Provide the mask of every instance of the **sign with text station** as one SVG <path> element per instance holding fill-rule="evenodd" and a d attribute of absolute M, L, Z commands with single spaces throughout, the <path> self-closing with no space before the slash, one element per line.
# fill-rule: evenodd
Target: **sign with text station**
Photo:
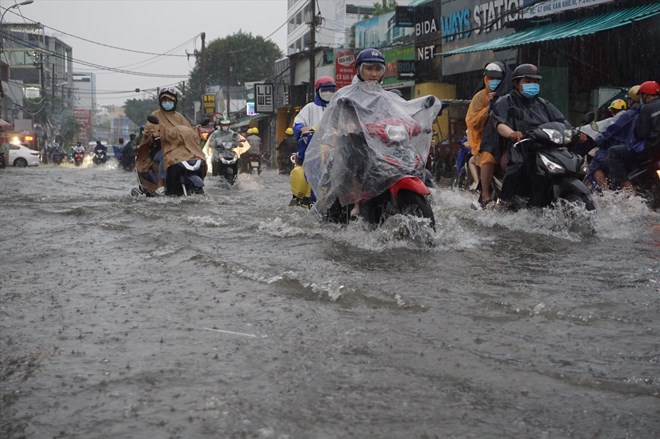
<path fill-rule="evenodd" d="M 271 113 L 275 111 L 274 104 L 274 89 L 273 84 L 254 84 L 255 113 Z"/>

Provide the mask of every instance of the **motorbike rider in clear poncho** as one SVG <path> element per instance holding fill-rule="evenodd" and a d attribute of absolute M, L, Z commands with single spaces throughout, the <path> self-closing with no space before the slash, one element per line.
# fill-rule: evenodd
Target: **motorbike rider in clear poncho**
<path fill-rule="evenodd" d="M 365 49 L 356 57 L 357 82 L 338 90 L 326 111 L 306 151 L 305 164 L 305 175 L 317 197 L 316 210 L 323 214 L 333 205 L 352 206 L 351 217 L 358 216 L 360 204 L 384 193 L 397 182 L 412 175 L 423 178 L 432 135 L 432 123 L 442 109 L 440 101 L 432 97 L 424 97 L 407 101 L 398 96 L 383 89 L 380 83 L 385 73 L 385 60 L 377 49 Z"/>

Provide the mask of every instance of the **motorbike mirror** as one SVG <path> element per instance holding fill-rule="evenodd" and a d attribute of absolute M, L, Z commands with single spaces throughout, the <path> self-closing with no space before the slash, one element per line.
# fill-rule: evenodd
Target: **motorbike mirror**
<path fill-rule="evenodd" d="M 591 121 L 589 125 L 591 129 L 597 132 L 599 132 L 599 128 L 598 125 L 595 120 L 593 121 Z"/>
<path fill-rule="evenodd" d="M 425 101 L 424 104 L 424 108 L 428 108 L 432 107 L 435 103 L 435 97 L 433 96 L 428 96 Z"/>
<path fill-rule="evenodd" d="M 582 123 L 579 125 L 583 125 L 590 124 L 595 121 L 595 116 L 594 112 L 589 112 L 584 115 Z"/>
<path fill-rule="evenodd" d="M 210 121 L 210 119 L 208 118 L 204 118 L 206 119 L 203 119 L 200 123 L 201 126 L 205 126 L 209 125 Z"/>
<path fill-rule="evenodd" d="M 521 109 L 517 107 L 510 107 L 507 112 L 508 116 L 518 120 L 522 120 L 523 118 L 523 113 Z"/>
<path fill-rule="evenodd" d="M 152 123 L 153 124 L 159 124 L 159 121 L 157 117 L 152 115 L 149 115 L 147 118 L 148 122 Z"/>

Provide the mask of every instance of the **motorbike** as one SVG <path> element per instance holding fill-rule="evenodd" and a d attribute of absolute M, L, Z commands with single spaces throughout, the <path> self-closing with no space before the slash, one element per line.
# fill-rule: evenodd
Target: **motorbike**
<path fill-rule="evenodd" d="M 108 159 L 106 150 L 99 149 L 94 151 L 94 156 L 93 154 L 92 162 L 96 165 L 100 165 L 106 163 Z"/>
<path fill-rule="evenodd" d="M 635 168 L 628 173 L 628 180 L 635 186 L 637 193 L 645 199 L 648 203 L 650 208 L 655 209 L 660 208 L 660 151 L 657 151 L 654 155 L 638 164 Z"/>
<path fill-rule="evenodd" d="M 298 153 L 291 154 L 289 161 L 293 167 L 289 175 L 290 185 L 292 196 L 289 206 L 299 206 L 307 208 L 311 207 L 315 201 L 312 193 L 311 186 L 305 177 L 303 163 L 306 149 L 314 134 L 314 129 L 301 134 L 298 143 Z"/>
<path fill-rule="evenodd" d="M 65 157 L 65 153 L 58 148 L 59 149 L 54 149 L 51 154 L 51 159 L 54 164 L 59 165 L 62 163 Z"/>
<path fill-rule="evenodd" d="M 248 174 L 252 174 L 256 169 L 257 174 L 260 175 L 262 171 L 262 156 L 257 154 L 251 154 L 248 150 L 246 157 Z"/>
<path fill-rule="evenodd" d="M 118 161 L 120 166 L 126 171 L 132 171 L 135 166 L 135 153 L 130 146 L 126 146 L 122 147 L 113 145 L 113 149 L 115 157 Z"/>
<path fill-rule="evenodd" d="M 161 137 L 150 139 L 140 145 L 137 154 L 135 167 L 138 180 L 138 187 L 132 189 L 131 193 L 135 196 L 145 195 L 149 197 L 165 195 L 184 196 L 204 193 L 204 180 L 207 170 L 207 166 L 200 148 L 200 154 L 178 163 L 172 165 L 165 169 L 166 177 L 163 183 L 159 178 L 159 162 L 154 159 L 157 153 L 162 148 L 161 139 L 165 134 L 169 138 L 181 139 L 185 142 L 194 142 L 195 146 L 199 149 L 199 134 L 195 128 L 184 126 L 177 126 L 168 128 L 161 127 Z M 156 125 L 160 123 L 157 117 L 150 115 L 147 119 L 149 123 Z M 202 125 L 209 124 L 206 120 Z M 165 161 L 165 156 L 160 159 Z"/>
<path fill-rule="evenodd" d="M 85 152 L 81 150 L 80 151 L 76 151 L 74 150 L 72 154 L 73 161 L 75 165 L 76 166 L 80 166 L 82 165 L 84 160 Z"/>
<path fill-rule="evenodd" d="M 233 185 L 235 183 L 238 173 L 238 154 L 234 149 L 236 145 L 230 141 L 223 141 L 221 144 L 213 148 L 212 153 L 212 176 L 223 176 L 229 185 Z"/>
<path fill-rule="evenodd" d="M 595 205 L 592 199 L 592 192 L 583 182 L 586 172 L 583 159 L 575 150 L 580 129 L 569 128 L 563 122 L 547 122 L 535 127 L 524 123 L 524 114 L 519 108 L 513 107 L 509 111 L 509 115 L 529 126 L 522 131 L 525 137 L 511 147 L 510 163 L 520 163 L 520 171 L 515 173 L 516 177 L 512 179 L 511 167 L 507 167 L 507 174 L 504 179 L 501 195 L 513 210 L 529 207 L 544 207 L 555 205 L 562 199 L 572 203 L 579 202 L 589 211 L 594 210 Z M 590 123 L 594 117 L 594 113 L 587 113 L 582 124 Z"/>
<path fill-rule="evenodd" d="M 373 84 L 363 83 L 350 94 L 337 98 L 326 123 L 318 128 L 305 154 L 305 174 L 317 198 L 315 209 L 329 221 L 343 223 L 359 218 L 376 226 L 395 214 L 428 218 L 431 228 L 435 227 L 434 215 L 428 199 L 430 191 L 424 181 L 426 174 L 426 165 L 432 133 L 431 126 L 444 107 L 440 101 L 431 96 L 405 101 L 391 99 L 388 92 L 383 92 Z"/>

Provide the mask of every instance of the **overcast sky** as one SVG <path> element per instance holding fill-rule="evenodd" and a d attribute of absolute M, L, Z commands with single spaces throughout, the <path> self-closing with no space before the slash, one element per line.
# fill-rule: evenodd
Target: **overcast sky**
<path fill-rule="evenodd" d="M 206 32 L 206 46 L 214 39 L 225 37 L 241 30 L 256 36 L 269 37 L 286 54 L 286 24 L 287 0 L 35 0 L 32 4 L 9 10 L 4 17 L 5 22 L 37 21 L 46 26 L 46 33 L 59 38 L 73 48 L 73 59 L 100 65 L 143 73 L 147 76 L 110 72 L 75 63 L 74 72 L 95 72 L 97 80 L 97 101 L 99 105 L 122 105 L 127 99 L 144 97 L 138 94 L 125 92 L 136 88 L 151 89 L 183 81 L 194 66 L 194 58 L 157 56 L 165 53 L 184 55 L 202 47 L 200 33 Z M 4 9 L 23 0 L 0 0 L 0 6 Z M 179 78 L 152 77 L 154 74 L 183 75 Z M 134 53 L 123 49 L 146 52 L 155 54 Z M 249 52 L 246 56 L 259 56 Z"/>

